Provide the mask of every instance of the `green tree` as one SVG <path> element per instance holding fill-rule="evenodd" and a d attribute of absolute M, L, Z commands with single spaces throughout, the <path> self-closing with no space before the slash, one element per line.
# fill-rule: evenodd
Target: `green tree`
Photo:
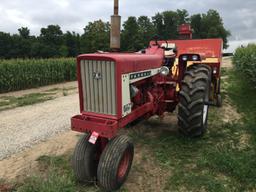
<path fill-rule="evenodd" d="M 177 20 L 178 18 L 177 22 L 178 26 L 189 22 L 189 15 L 188 11 L 184 9 L 182 10 L 179 9 L 176 11 L 177 15 Z"/>
<path fill-rule="evenodd" d="M 136 17 L 130 17 L 124 22 L 123 27 L 123 28 L 121 36 L 121 49 L 124 51 L 137 51 L 143 48 L 143 43 L 141 39 L 138 22 Z"/>
<path fill-rule="evenodd" d="M 22 27 L 18 29 L 19 34 L 18 35 L 14 35 L 12 36 L 13 42 L 13 54 L 12 52 L 13 56 L 11 57 L 23 58 L 27 58 L 31 56 L 30 54 L 31 50 L 32 40 L 33 42 L 33 37 L 30 36 L 30 30 L 26 27 Z"/>
<path fill-rule="evenodd" d="M 30 37 L 30 30 L 26 27 L 22 27 L 18 29 L 19 32 L 19 36 L 23 38 L 24 39 L 29 39 Z"/>
<path fill-rule="evenodd" d="M 6 58 L 10 58 L 10 54 L 9 54 L 12 47 L 11 44 L 12 46 L 12 39 L 10 34 L 8 33 L 0 32 L 0 58 L 2 59 Z"/>
<path fill-rule="evenodd" d="M 138 19 L 137 23 L 138 23 L 140 40 L 141 42 L 139 43 L 143 45 L 143 47 L 147 47 L 148 46 L 150 41 L 156 33 L 156 30 L 153 24 L 150 19 L 146 16 L 140 16 Z"/>
<path fill-rule="evenodd" d="M 106 51 L 109 50 L 110 34 L 110 25 L 108 22 L 106 23 L 101 20 L 97 20 L 99 21 L 91 22 L 84 28 L 84 33 L 81 37 L 81 48 L 82 52 L 87 53 L 94 52 L 98 50 Z"/>
<path fill-rule="evenodd" d="M 205 14 L 200 14 L 192 15 L 191 18 L 191 25 L 194 31 L 193 35 L 195 39 L 196 38 L 222 38 L 224 43 L 224 48 L 228 48 L 228 37 L 232 34 L 227 30 L 225 29 L 222 18 L 216 10 L 210 10 Z"/>
<path fill-rule="evenodd" d="M 159 13 L 157 13 L 153 18 L 152 16 L 152 20 L 156 31 L 156 34 L 162 39 L 164 39 L 163 34 L 164 36 L 164 29 L 165 31 L 164 27 L 165 29 L 163 18 L 163 14 Z"/>
<path fill-rule="evenodd" d="M 74 57 L 78 55 L 80 51 L 80 35 L 74 32 L 67 31 L 64 36 L 65 36 L 65 44 L 67 48 L 67 56 L 70 57 Z"/>
<path fill-rule="evenodd" d="M 64 42 L 64 36 L 60 26 L 56 25 L 50 25 L 46 28 L 42 28 L 41 31 L 41 33 L 39 39 L 41 45 L 39 47 L 42 49 L 38 51 L 40 56 L 45 58 L 54 57 L 66 56 L 61 51 L 63 50 Z"/>
<path fill-rule="evenodd" d="M 178 38 L 178 34 L 177 29 L 179 25 L 179 23 L 181 23 L 186 20 L 186 11 L 182 10 L 183 11 L 179 10 L 179 16 L 177 12 L 171 11 L 165 11 L 161 13 L 158 13 L 152 18 L 158 34 L 162 39 L 174 39 Z"/>
<path fill-rule="evenodd" d="M 164 35 L 163 33 L 164 39 L 174 39 L 178 38 L 178 31 L 177 33 L 178 25 L 178 14 L 176 12 L 172 11 L 166 11 L 164 12 L 163 13 L 163 20 L 165 28 L 164 29 Z"/>
<path fill-rule="evenodd" d="M 198 39 L 202 37 L 203 36 L 202 32 L 203 34 L 202 27 L 202 19 L 201 14 L 194 14 L 196 15 L 192 15 L 190 18 L 191 22 L 191 26 L 193 30 L 193 38 Z M 205 37 L 208 35 L 204 35 Z"/>

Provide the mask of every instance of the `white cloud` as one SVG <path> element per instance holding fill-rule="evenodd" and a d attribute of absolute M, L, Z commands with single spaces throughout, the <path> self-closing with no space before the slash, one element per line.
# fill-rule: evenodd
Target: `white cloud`
<path fill-rule="evenodd" d="M 242 46 L 246 46 L 251 43 L 256 43 L 256 39 L 252 39 L 248 40 L 240 40 L 230 41 L 229 44 L 230 45 L 228 49 L 226 50 L 224 50 L 224 52 L 231 53 L 235 51 L 236 49 L 237 48 Z"/>
<path fill-rule="evenodd" d="M 0 9 L 0 31 L 16 33 L 18 28 L 22 26 L 28 26 L 33 34 L 40 34 L 40 28 L 45 27 L 50 24 L 59 24 L 64 31 L 68 30 L 82 33 L 85 26 L 88 22 L 101 19 L 108 21 L 113 11 L 113 0 L 1 0 Z M 133 0 L 120 0 L 120 14 L 122 15 L 123 21 L 127 19 L 128 16 L 138 16 L 143 15 L 152 16 L 156 13 L 166 10 L 187 9 L 191 14 L 198 13 L 203 13 L 210 9 L 215 9 L 219 11 L 224 21 L 225 27 L 231 31 L 232 33 L 231 41 L 238 41 L 250 39 L 256 39 L 256 19 L 256 13 L 254 10 L 256 6 L 256 0 L 248 0 L 244 1 L 236 0 L 231 1 L 227 0 L 189 0 L 147 0 L 143 1 Z"/>

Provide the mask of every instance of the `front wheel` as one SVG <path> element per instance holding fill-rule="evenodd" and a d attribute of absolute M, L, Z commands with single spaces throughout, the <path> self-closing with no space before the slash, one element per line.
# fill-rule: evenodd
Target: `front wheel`
<path fill-rule="evenodd" d="M 187 136 L 191 137 L 195 137 L 200 136 L 204 133 L 207 127 L 208 116 L 209 106 L 208 107 L 209 100 L 211 81 L 211 69 L 208 65 L 198 64 L 189 67 L 185 73 L 184 80 L 183 78 L 181 90 L 179 96 L 180 102 L 178 106 L 178 124 L 180 132 Z"/>
<path fill-rule="evenodd" d="M 75 148 L 72 158 L 72 165 L 76 179 L 81 182 L 95 182 L 96 180 L 97 169 L 99 161 L 100 151 L 101 151 L 100 147 L 100 143 L 98 142 L 94 145 L 88 142 L 90 135 L 84 134 L 78 142 Z"/>
<path fill-rule="evenodd" d="M 101 188 L 106 191 L 113 191 L 117 190 L 122 186 L 126 179 L 129 173 L 132 164 L 134 153 L 134 148 L 133 144 L 131 140 L 128 136 L 122 135 L 120 135 L 111 140 L 107 145 L 102 154 L 99 163 L 97 173 L 98 182 Z"/>

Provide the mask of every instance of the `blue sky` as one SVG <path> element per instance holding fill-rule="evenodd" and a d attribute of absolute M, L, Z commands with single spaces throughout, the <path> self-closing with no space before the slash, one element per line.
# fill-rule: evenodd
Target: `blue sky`
<path fill-rule="evenodd" d="M 26 26 L 30 28 L 32 34 L 39 34 L 41 27 L 45 27 L 49 24 L 59 24 L 62 28 L 63 31 L 70 30 L 82 33 L 84 27 L 89 21 L 93 21 L 97 19 L 101 19 L 108 22 L 113 10 L 113 0 L 1 0 L 0 9 L 0 31 L 3 31 L 13 33 L 17 33 L 17 29 L 22 26 Z M 246 1 L 236 0 L 231 1 L 229 0 L 146 0 L 142 1 L 134 0 L 120 0 L 120 14 L 123 20 L 127 19 L 128 16 L 138 16 L 142 15 L 153 16 L 155 13 L 167 10 L 186 9 L 188 10 L 190 14 L 199 13 L 203 13 L 210 9 L 215 9 L 222 15 L 225 27 L 232 32 L 232 37 L 230 37 L 230 50 L 231 50 L 243 43 L 256 42 L 256 0 L 244 0 Z"/>

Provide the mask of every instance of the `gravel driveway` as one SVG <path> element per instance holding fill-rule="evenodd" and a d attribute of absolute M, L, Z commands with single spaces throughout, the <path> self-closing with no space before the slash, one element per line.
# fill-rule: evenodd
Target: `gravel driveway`
<path fill-rule="evenodd" d="M 29 106 L 21 107 L 10 110 L 0 112 L 0 160 L 4 159 L 12 154 L 19 152 L 26 148 L 31 147 L 35 144 L 45 140 L 61 132 L 65 131 L 70 130 L 70 120 L 71 116 L 79 113 L 79 103 L 78 94 L 75 94 L 64 97 L 60 97 L 54 100 L 52 100 L 42 103 Z"/>

